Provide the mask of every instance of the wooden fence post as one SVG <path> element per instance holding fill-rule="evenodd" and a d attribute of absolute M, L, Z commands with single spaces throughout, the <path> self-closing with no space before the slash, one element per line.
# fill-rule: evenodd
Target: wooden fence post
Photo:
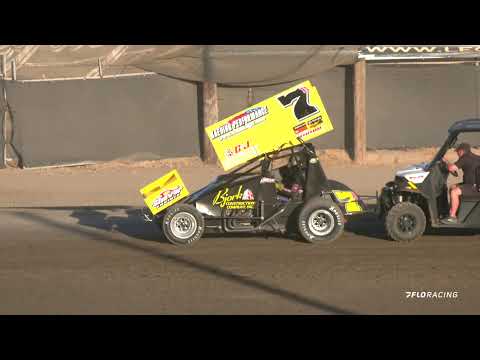
<path fill-rule="evenodd" d="M 11 61 L 12 80 L 16 81 L 17 80 L 16 63 L 15 59 Z"/>
<path fill-rule="evenodd" d="M 98 66 L 99 74 L 100 78 L 103 78 L 103 74 L 102 59 L 100 58 L 98 58 Z"/>
<path fill-rule="evenodd" d="M 365 59 L 354 64 L 353 78 L 354 108 L 354 121 L 353 128 L 354 132 L 353 141 L 353 154 L 354 162 L 358 164 L 363 164 L 366 160 L 367 135 L 366 132 L 366 64 Z"/>
<path fill-rule="evenodd" d="M 1 56 L 1 64 L 2 68 L 1 69 L 1 73 L 4 79 L 6 78 L 7 69 L 6 60 L 6 56 L 7 55 L 3 54 Z"/>
<path fill-rule="evenodd" d="M 218 110 L 218 97 L 217 84 L 206 80 L 203 84 L 203 112 L 204 126 L 205 128 L 217 122 L 219 117 Z M 204 162 L 210 164 L 216 164 L 216 155 L 214 150 L 206 133 L 203 137 L 203 150 Z"/>
<path fill-rule="evenodd" d="M 249 106 L 253 105 L 254 99 L 253 90 L 252 88 L 248 88 L 247 97 L 247 107 L 251 107 Z"/>

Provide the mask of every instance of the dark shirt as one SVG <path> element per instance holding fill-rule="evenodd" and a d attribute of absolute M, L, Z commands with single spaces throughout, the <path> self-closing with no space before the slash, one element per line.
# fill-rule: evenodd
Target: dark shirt
<path fill-rule="evenodd" d="M 464 154 L 455 164 L 458 168 L 462 169 L 463 173 L 463 183 L 465 184 L 472 185 L 476 183 L 475 178 L 475 170 L 480 164 L 480 157 L 470 152 L 471 153 Z"/>

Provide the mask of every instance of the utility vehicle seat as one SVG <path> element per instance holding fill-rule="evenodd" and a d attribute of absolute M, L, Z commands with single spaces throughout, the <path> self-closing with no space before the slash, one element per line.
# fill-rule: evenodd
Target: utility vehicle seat
<path fill-rule="evenodd" d="M 467 201 L 480 201 L 480 166 L 478 166 L 475 170 L 475 188 L 477 191 L 477 193 L 473 194 L 462 195 L 462 200 Z"/>

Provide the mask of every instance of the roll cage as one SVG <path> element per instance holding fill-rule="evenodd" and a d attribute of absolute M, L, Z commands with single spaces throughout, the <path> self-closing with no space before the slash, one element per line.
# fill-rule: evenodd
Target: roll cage
<path fill-rule="evenodd" d="M 448 131 L 449 134 L 446 140 L 433 159 L 427 166 L 427 170 L 430 170 L 437 162 L 441 160 L 448 150 L 454 146 L 460 133 L 469 132 L 480 132 L 480 119 L 468 119 L 464 120 L 458 121 L 451 126 Z"/>
<path fill-rule="evenodd" d="M 189 195 L 184 201 L 188 203 L 196 201 L 210 190 L 212 186 L 216 188 L 230 184 L 239 178 L 246 177 L 253 175 L 260 175 L 265 176 L 268 172 L 270 166 L 273 161 L 296 156 L 302 161 L 306 171 L 306 177 L 304 187 L 304 192 L 305 200 L 324 191 L 328 190 L 327 177 L 316 154 L 314 146 L 310 143 L 306 143 L 299 139 L 300 144 L 294 145 L 287 143 L 280 146 L 277 150 L 262 154 L 252 159 L 230 172 L 226 174 L 219 175 L 211 184 Z M 313 164 L 311 159 L 316 159 Z M 260 169 L 259 174 L 255 171 Z"/>
<path fill-rule="evenodd" d="M 294 155 L 302 153 L 306 154 L 310 157 L 316 157 L 316 153 L 314 148 L 312 144 L 301 141 L 301 144 L 293 145 L 288 146 L 288 143 L 283 144 L 277 150 L 270 152 L 262 154 L 250 160 L 236 169 L 227 174 L 221 175 L 220 174 L 219 179 L 226 178 L 230 179 L 242 176 L 251 174 L 255 170 L 262 168 L 263 171 L 267 168 L 266 163 L 270 163 L 275 160 L 279 160 L 284 158 L 288 158 Z M 256 162 L 261 161 L 258 163 Z"/>

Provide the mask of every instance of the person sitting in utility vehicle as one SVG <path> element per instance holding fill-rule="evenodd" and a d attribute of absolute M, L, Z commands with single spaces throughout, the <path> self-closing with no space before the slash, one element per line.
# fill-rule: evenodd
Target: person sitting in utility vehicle
<path fill-rule="evenodd" d="M 460 196 L 462 195 L 467 196 L 478 195 L 479 192 L 477 186 L 475 176 L 476 178 L 475 172 L 476 168 L 480 166 L 480 156 L 477 155 L 471 152 L 471 146 L 467 143 L 460 143 L 455 149 L 456 152 L 459 158 L 455 163 L 451 164 L 444 157 L 443 160 L 446 164 L 448 168 L 448 171 L 456 176 L 460 168 L 463 172 L 463 183 L 452 185 L 450 192 L 450 204 L 451 204 L 449 217 L 442 220 L 442 223 L 449 224 L 453 224 L 458 223 L 457 213 L 460 203 Z"/>

